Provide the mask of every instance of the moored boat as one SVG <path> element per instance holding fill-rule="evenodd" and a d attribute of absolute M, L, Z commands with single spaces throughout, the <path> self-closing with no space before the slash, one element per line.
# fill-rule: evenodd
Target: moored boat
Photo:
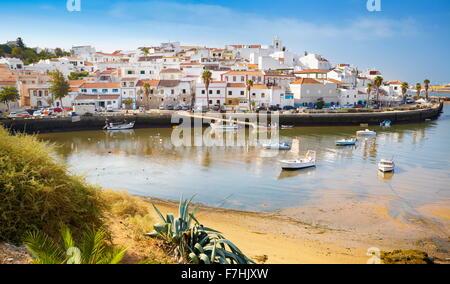
<path fill-rule="evenodd" d="M 342 140 L 336 141 L 336 145 L 339 146 L 355 146 L 358 140 L 356 139 L 344 139 Z"/>
<path fill-rule="evenodd" d="M 291 145 L 287 143 L 272 143 L 270 144 L 263 144 L 263 148 L 269 150 L 291 150 Z"/>
<path fill-rule="evenodd" d="M 379 163 L 378 166 L 379 171 L 384 172 L 382 173 L 393 172 L 395 169 L 395 163 L 391 160 L 382 159 Z"/>
<path fill-rule="evenodd" d="M 135 122 L 128 123 L 124 122 L 120 122 L 122 123 L 107 123 L 104 128 L 105 129 L 109 131 L 122 130 L 129 130 L 134 128 L 135 124 Z"/>
<path fill-rule="evenodd" d="M 233 123 L 227 124 L 223 124 L 220 122 L 216 123 L 211 123 L 210 126 L 213 130 L 230 131 L 235 131 L 240 129 L 241 127 L 237 124 Z"/>
<path fill-rule="evenodd" d="M 308 168 L 316 167 L 316 152 L 314 151 L 308 151 L 305 157 L 301 159 L 297 160 L 281 160 L 280 162 L 283 170 L 298 170 Z"/>
<path fill-rule="evenodd" d="M 386 127 L 387 128 L 391 127 L 392 123 L 392 121 L 388 120 L 386 120 L 380 123 L 381 128 L 382 127 Z"/>
<path fill-rule="evenodd" d="M 372 131 L 368 129 L 361 131 L 357 131 L 357 135 L 360 136 L 375 136 L 378 134 L 374 131 Z"/>

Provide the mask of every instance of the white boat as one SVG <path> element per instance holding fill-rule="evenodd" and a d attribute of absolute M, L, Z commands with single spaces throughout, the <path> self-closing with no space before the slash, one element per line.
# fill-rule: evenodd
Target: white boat
<path fill-rule="evenodd" d="M 128 123 L 124 122 L 122 123 L 107 123 L 104 128 L 105 129 L 109 131 L 124 130 L 126 130 L 133 129 L 135 125 L 135 122 Z"/>
<path fill-rule="evenodd" d="M 374 131 L 372 131 L 368 129 L 365 130 L 356 132 L 358 133 L 356 134 L 359 136 L 375 136 L 378 134 Z"/>
<path fill-rule="evenodd" d="M 216 123 L 211 123 L 210 126 L 213 130 L 230 131 L 235 131 L 240 129 L 241 127 L 237 124 L 233 123 L 229 124 L 223 124 L 220 122 Z"/>
<path fill-rule="evenodd" d="M 339 146 L 355 146 L 358 140 L 356 139 L 344 139 L 342 140 L 336 141 L 336 145 Z"/>
<path fill-rule="evenodd" d="M 290 145 L 287 143 L 273 143 L 269 144 L 263 144 L 263 148 L 269 150 L 291 150 L 291 145 Z"/>
<path fill-rule="evenodd" d="M 382 127 L 386 127 L 387 128 L 391 127 L 392 123 L 392 121 L 388 120 L 386 120 L 380 123 L 381 128 Z"/>
<path fill-rule="evenodd" d="M 254 130 L 259 131 L 267 131 L 278 130 L 279 128 L 279 126 L 275 124 L 273 125 L 260 125 L 254 124 L 252 125 L 254 129 Z"/>
<path fill-rule="evenodd" d="M 316 152 L 314 151 L 308 151 L 305 157 L 299 160 L 282 160 L 280 161 L 283 170 L 296 170 L 314 167 L 316 166 Z"/>
<path fill-rule="evenodd" d="M 291 129 L 295 127 L 292 125 L 283 125 L 282 124 L 281 129 Z"/>
<path fill-rule="evenodd" d="M 379 162 L 378 167 L 379 171 L 384 172 L 382 173 L 393 172 L 395 169 L 395 163 L 391 160 L 386 160 L 384 159 Z"/>

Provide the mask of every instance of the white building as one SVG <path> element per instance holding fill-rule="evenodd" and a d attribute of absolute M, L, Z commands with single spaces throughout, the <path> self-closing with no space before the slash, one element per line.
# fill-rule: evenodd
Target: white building
<path fill-rule="evenodd" d="M 340 98 L 337 86 L 337 84 L 324 79 L 323 82 L 321 82 L 315 79 L 307 78 L 302 78 L 297 81 L 289 85 L 292 93 L 293 93 L 296 107 L 315 107 L 317 103 L 321 100 L 323 100 L 326 106 L 336 106 L 340 104 Z"/>
<path fill-rule="evenodd" d="M 10 70 L 22 70 L 24 69 L 24 65 L 22 61 L 18 58 L 0 58 L 0 64 L 6 64 Z"/>

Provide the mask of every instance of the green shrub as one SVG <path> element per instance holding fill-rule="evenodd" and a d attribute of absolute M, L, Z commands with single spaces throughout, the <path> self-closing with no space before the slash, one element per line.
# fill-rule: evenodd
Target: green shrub
<path fill-rule="evenodd" d="M 67 167 L 55 160 L 52 147 L 48 144 L 39 141 L 34 137 L 19 134 L 15 136 L 9 135 L 5 129 L 0 126 L 0 242 L 8 242 L 19 244 L 23 241 L 26 233 L 30 231 L 40 231 L 52 237 L 59 235 L 61 224 L 67 224 L 75 233 L 88 229 L 100 228 L 103 224 L 102 212 L 105 207 L 99 188 L 87 185 L 83 178 L 68 174 Z"/>

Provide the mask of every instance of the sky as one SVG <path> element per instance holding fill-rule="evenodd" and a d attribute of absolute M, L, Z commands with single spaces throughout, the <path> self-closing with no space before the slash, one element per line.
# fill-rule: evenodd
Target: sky
<path fill-rule="evenodd" d="M 414 84 L 428 78 L 434 83 L 450 83 L 450 0 L 380 0 L 381 11 L 370 12 L 367 8 L 367 0 L 210 0 L 80 0 L 81 12 L 69 12 L 66 7 L 66 0 L 0 0 L 0 13 L 3 23 L 0 32 L 0 43 L 22 37 L 28 47 L 69 48 L 78 45 L 93 45 L 100 51 L 128 50 L 143 46 L 157 45 L 161 42 L 179 41 L 184 45 L 194 45 L 214 47 L 222 47 L 227 44 L 270 44 L 276 35 L 280 36 L 288 50 L 301 54 L 308 52 L 321 54 L 334 64 L 347 63 L 364 70 L 368 68 L 378 68 L 387 80 L 407 81 Z"/>

